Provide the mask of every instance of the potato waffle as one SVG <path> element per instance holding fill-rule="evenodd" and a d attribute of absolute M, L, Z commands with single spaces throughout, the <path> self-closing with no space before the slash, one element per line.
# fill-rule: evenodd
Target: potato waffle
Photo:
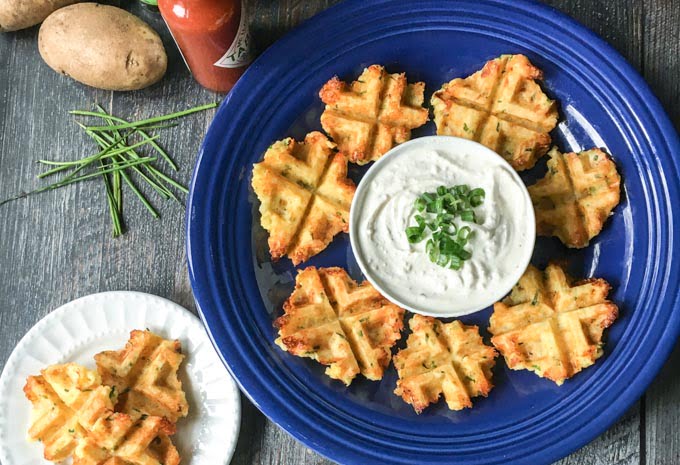
<path fill-rule="evenodd" d="M 399 376 L 394 394 L 402 397 L 404 401 L 412 405 L 416 412 L 421 413 L 429 404 L 437 402 L 442 393 L 450 410 L 459 410 L 472 407 L 472 398 L 478 396 L 487 396 L 492 388 L 492 371 L 497 353 L 493 348 L 484 344 L 477 326 L 467 326 L 456 320 L 445 324 L 434 318 L 415 314 L 408 323 L 412 331 L 407 341 L 407 347 L 396 354 L 393 360 Z"/>
<path fill-rule="evenodd" d="M 486 63 L 483 69 L 466 78 L 454 79 L 433 94 L 431 101 L 434 111 L 437 134 L 461 137 L 479 142 L 501 155 L 518 171 L 529 169 L 548 151 L 551 140 L 549 133 L 556 126 L 558 115 L 555 103 L 541 89 L 536 80 L 542 78 L 542 72 L 531 64 L 524 55 L 503 55 Z"/>
<path fill-rule="evenodd" d="M 318 94 L 326 106 L 321 118 L 322 127 L 333 139 L 342 153 L 349 157 L 350 161 L 363 165 L 376 160 L 393 147 L 410 139 L 411 130 L 424 125 L 428 119 L 428 110 L 422 107 L 424 99 L 424 82 L 408 84 L 405 74 L 388 74 L 381 65 L 372 65 L 364 70 L 357 80 L 348 85 L 335 77 L 326 83 Z"/>
<path fill-rule="evenodd" d="M 130 334 L 130 338 L 123 350 L 102 352 L 94 356 L 97 365 L 97 369 L 105 384 L 114 387 L 119 395 L 119 400 L 115 410 L 131 414 L 135 412 L 142 412 L 148 415 L 163 417 L 174 423 L 180 418 L 188 415 L 188 404 L 178 376 L 178 369 L 184 357 L 181 353 L 181 346 L 179 341 L 166 340 L 148 331 L 133 330 Z"/>
<path fill-rule="evenodd" d="M 554 147 L 549 154 L 548 172 L 544 178 L 528 188 L 535 209 L 538 235 L 556 236 L 567 246 L 573 248 L 586 247 L 591 239 L 601 232 L 605 222 L 620 200 L 620 176 L 617 171 L 616 166 L 609 156 L 601 150 L 593 149 L 577 153 L 562 154 Z"/>
<path fill-rule="evenodd" d="M 61 461 L 73 454 L 75 465 L 125 464 L 140 465 L 175 465 L 179 463 L 179 456 L 167 435 L 175 432 L 174 426 L 163 418 L 139 414 L 133 416 L 112 411 L 116 398 L 115 388 L 102 385 L 100 376 L 95 372 L 75 364 L 51 365 L 41 372 L 41 376 L 30 376 L 23 391 L 33 405 L 32 420 L 28 435 L 33 439 L 41 440 L 45 447 L 45 458 L 54 461 Z"/>
<path fill-rule="evenodd" d="M 167 420 L 159 417 L 151 416 L 132 416 L 121 413 L 114 413 L 104 421 L 98 424 L 99 430 L 97 434 L 107 438 L 104 443 L 93 439 L 93 434 L 79 443 L 74 453 L 74 465 L 177 465 L 180 461 L 179 454 L 168 436 L 167 430 L 172 427 Z"/>
<path fill-rule="evenodd" d="M 403 316 L 404 310 L 389 302 L 368 283 L 356 284 L 342 268 L 320 268 L 309 267 L 298 272 L 294 291 L 284 305 L 285 314 L 274 321 L 279 330 L 279 338 L 275 341 L 278 346 L 296 356 L 311 358 L 328 367 L 325 374 L 348 385 L 359 372 L 372 381 L 381 379 L 391 359 L 391 349 L 398 339 L 403 328 Z"/>
<path fill-rule="evenodd" d="M 489 331 L 493 334 L 492 343 L 501 352 L 510 368 L 516 370 L 527 369 L 560 385 L 567 379 L 594 363 L 603 353 L 602 332 L 615 321 L 618 315 L 618 306 L 606 299 L 611 287 L 604 279 L 589 279 L 573 284 L 560 266 L 551 264 L 542 272 L 530 265 L 509 296 L 501 302 L 496 303 L 490 321 Z"/>
<path fill-rule="evenodd" d="M 44 449 L 44 456 L 46 460 L 60 462 L 72 455 L 78 443 L 87 433 L 80 425 L 78 415 L 64 403 L 51 385 L 41 376 L 28 376 L 23 392 L 33 406 L 28 436 L 32 440 L 42 442 Z M 109 399 L 110 388 L 103 386 L 87 387 L 83 389 L 92 389 L 92 397 L 101 399 L 112 411 L 113 405 Z M 60 389 L 64 394 L 64 387 Z"/>
<path fill-rule="evenodd" d="M 252 186 L 260 202 L 261 224 L 269 233 L 268 243 L 273 261 L 287 254 L 294 264 L 298 265 L 326 248 L 336 234 L 348 231 L 350 205 L 356 188 L 353 182 L 347 178 L 347 160 L 340 154 L 333 154 L 335 146 L 320 132 L 311 132 L 302 144 L 290 138 L 276 142 L 266 151 L 263 161 L 254 165 Z"/>

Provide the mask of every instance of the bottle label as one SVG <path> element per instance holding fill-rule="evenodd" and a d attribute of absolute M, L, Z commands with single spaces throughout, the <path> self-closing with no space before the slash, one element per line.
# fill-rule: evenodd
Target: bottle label
<path fill-rule="evenodd" d="M 248 64 L 252 61 L 251 40 L 247 19 L 244 2 L 242 2 L 240 22 L 236 35 L 231 45 L 224 55 L 214 64 L 214 66 L 226 68 L 235 68 L 242 67 Z"/>

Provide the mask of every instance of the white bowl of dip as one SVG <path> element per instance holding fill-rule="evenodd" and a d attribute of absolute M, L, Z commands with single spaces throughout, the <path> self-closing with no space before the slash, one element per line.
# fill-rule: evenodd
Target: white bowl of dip
<path fill-rule="evenodd" d="M 535 216 L 529 193 L 516 171 L 499 155 L 479 143 L 456 137 L 430 136 L 415 139 L 393 148 L 371 167 L 358 185 L 350 210 L 350 239 L 353 252 L 362 271 L 370 283 L 389 300 L 412 312 L 439 317 L 460 316 L 484 309 L 505 296 L 518 281 L 530 262 L 535 242 Z M 473 232 L 466 248 L 473 254 L 457 271 L 431 262 L 426 251 L 426 241 L 410 244 L 405 231 L 408 226 L 414 226 L 415 200 L 424 193 L 436 191 L 439 186 L 451 187 L 462 184 L 486 190 L 484 202 L 474 209 L 478 223 L 457 222 L 470 227 Z"/>

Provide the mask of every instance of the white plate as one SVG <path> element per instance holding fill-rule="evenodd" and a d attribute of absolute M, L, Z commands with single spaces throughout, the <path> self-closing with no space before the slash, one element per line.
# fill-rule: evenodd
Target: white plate
<path fill-rule="evenodd" d="M 182 465 L 220 465 L 229 463 L 236 445 L 240 424 L 240 400 L 238 388 L 216 353 L 200 320 L 184 308 L 168 300 L 147 294 L 134 292 L 106 292 L 77 299 L 53 311 L 31 328 L 15 348 L 0 377 L 0 464 L 5 465 L 35 465 L 52 463 L 43 459 L 42 444 L 27 441 L 31 405 L 22 392 L 27 376 L 36 374 L 49 365 L 73 361 L 94 370 L 94 355 L 103 350 L 123 349 L 131 330 L 147 328 L 165 338 L 180 340 L 185 358 L 180 369 L 180 375 L 190 408 L 189 415 L 178 421 L 177 432 L 172 438 L 182 457 Z"/>

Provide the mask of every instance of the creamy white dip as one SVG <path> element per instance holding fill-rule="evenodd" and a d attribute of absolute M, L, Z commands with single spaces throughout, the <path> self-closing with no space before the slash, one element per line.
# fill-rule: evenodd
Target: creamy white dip
<path fill-rule="evenodd" d="M 533 207 L 526 188 L 513 168 L 497 154 L 475 142 L 451 137 L 434 136 L 416 139 L 397 147 L 375 164 L 362 179 L 355 197 L 350 216 L 350 231 L 353 250 L 363 273 L 387 298 L 412 311 L 439 316 L 452 316 L 465 314 L 485 308 L 505 295 L 517 281 L 528 265 L 535 241 L 535 223 Z M 416 225 L 413 216 L 417 213 L 413 204 L 422 193 L 436 191 L 438 186 L 451 187 L 466 183 L 471 189 L 482 188 L 486 194 L 484 202 L 474 209 L 478 223 L 462 222 L 458 217 L 455 223 L 470 227 L 474 233 L 466 247 L 473 254 L 459 270 L 448 269 L 431 262 L 425 250 L 426 240 L 412 245 L 407 239 L 405 228 Z"/>

